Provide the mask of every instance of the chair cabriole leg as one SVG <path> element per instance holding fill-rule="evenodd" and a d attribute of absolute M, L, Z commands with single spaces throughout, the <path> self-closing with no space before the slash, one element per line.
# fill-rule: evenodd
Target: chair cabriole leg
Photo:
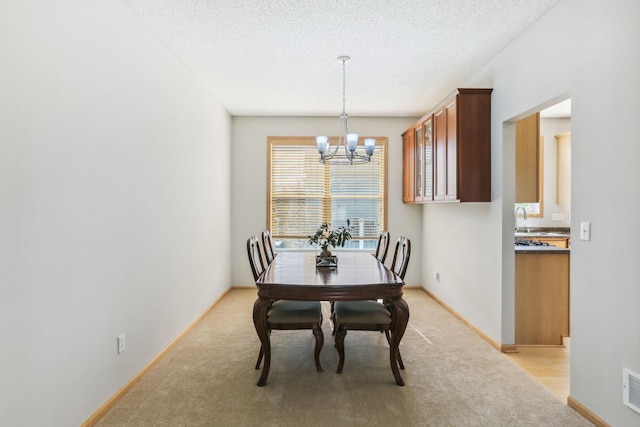
<path fill-rule="evenodd" d="M 344 340 L 347 332 L 345 328 L 338 324 L 335 334 L 335 346 L 338 352 L 339 356 L 339 362 L 337 370 L 338 374 L 342 373 L 343 368 L 345 356 L 344 351 Z"/>
<path fill-rule="evenodd" d="M 317 372 L 322 372 L 322 368 L 321 368 L 319 356 L 324 342 L 324 337 L 320 322 L 313 327 L 313 332 L 315 339 L 315 348 L 314 355 Z"/>
<path fill-rule="evenodd" d="M 401 356 L 401 355 L 398 347 L 397 359 L 399 367 L 403 370 L 405 369 Z M 387 330 L 384 331 L 388 344 L 391 345 L 390 332 Z"/>

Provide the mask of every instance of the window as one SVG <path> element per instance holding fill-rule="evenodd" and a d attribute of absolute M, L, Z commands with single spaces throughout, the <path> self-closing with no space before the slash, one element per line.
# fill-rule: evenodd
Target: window
<path fill-rule="evenodd" d="M 387 138 L 376 137 L 376 147 L 370 163 L 355 165 L 333 165 L 320 163 L 314 137 L 268 137 L 268 174 L 267 227 L 271 232 L 276 248 L 290 248 L 309 249 L 308 236 L 313 234 L 322 222 L 327 221 L 334 227 L 345 225 L 349 218 L 353 238 L 344 248 L 374 249 L 381 230 L 386 229 L 386 152 Z M 339 138 L 330 138 L 330 144 L 335 147 Z"/>
<path fill-rule="evenodd" d="M 538 216 L 542 216 L 540 211 L 541 207 L 541 203 L 515 203 L 515 208 L 522 207 L 526 210 L 528 216 L 529 215 L 530 215 L 534 217 Z"/>

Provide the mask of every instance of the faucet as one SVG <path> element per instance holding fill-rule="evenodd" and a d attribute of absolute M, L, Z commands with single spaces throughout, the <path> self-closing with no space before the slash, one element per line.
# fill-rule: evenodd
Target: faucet
<path fill-rule="evenodd" d="M 527 215 L 526 210 L 524 207 L 520 206 L 518 207 L 516 207 L 514 214 L 515 229 L 514 230 L 516 233 L 518 230 L 518 211 L 521 210 L 522 210 L 524 220 L 527 220 Z"/>

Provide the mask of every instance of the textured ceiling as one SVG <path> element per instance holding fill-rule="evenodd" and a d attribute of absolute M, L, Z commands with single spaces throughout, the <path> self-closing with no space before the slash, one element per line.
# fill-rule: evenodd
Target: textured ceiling
<path fill-rule="evenodd" d="M 220 102 L 233 115 L 255 115 L 338 116 L 342 109 L 342 65 L 336 60 L 339 55 L 349 55 L 353 60 L 346 65 L 346 112 L 352 116 L 392 117 L 397 116 L 418 117 L 468 78 L 553 6 L 557 0 L 230 0 L 125 0 L 187 66 L 205 79 Z"/>

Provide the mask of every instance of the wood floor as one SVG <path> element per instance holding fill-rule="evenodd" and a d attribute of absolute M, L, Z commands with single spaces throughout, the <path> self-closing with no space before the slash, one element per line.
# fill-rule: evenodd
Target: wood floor
<path fill-rule="evenodd" d="M 549 348 L 533 347 L 518 347 L 518 353 L 505 353 L 505 356 L 514 362 L 554 394 L 557 398 L 566 403 L 569 395 L 569 358 L 570 350 L 569 339 L 565 339 L 565 347 L 553 347 Z"/>

